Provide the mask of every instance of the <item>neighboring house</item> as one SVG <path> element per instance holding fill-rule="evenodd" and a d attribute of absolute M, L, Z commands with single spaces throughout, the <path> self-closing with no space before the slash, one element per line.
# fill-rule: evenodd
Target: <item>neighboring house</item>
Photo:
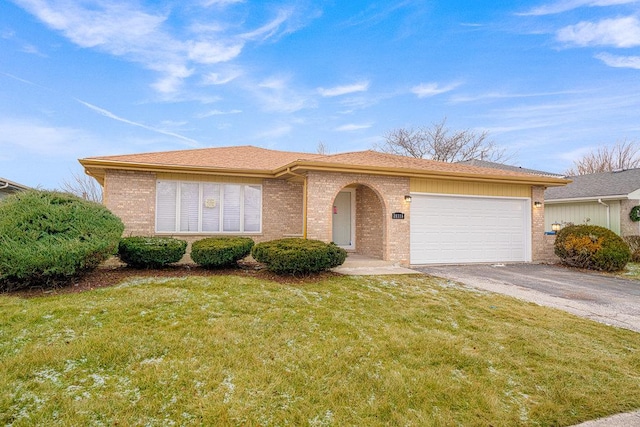
<path fill-rule="evenodd" d="M 640 234 L 640 223 L 631 221 L 629 214 L 632 208 L 640 203 L 640 169 L 630 169 L 621 171 L 607 172 L 568 177 L 572 182 L 564 187 L 550 188 L 545 191 L 546 204 L 545 209 L 545 230 L 550 231 L 553 223 L 564 224 L 568 223 L 598 225 L 608 228 L 622 236 Z"/>
<path fill-rule="evenodd" d="M 562 178 L 564 175 L 549 172 L 525 168 L 518 166 L 514 166 L 501 163 L 487 161 L 483 160 L 473 159 L 472 160 L 462 161 L 457 163 L 473 166 L 484 167 L 510 171 L 519 172 L 536 175 Z"/>
<path fill-rule="evenodd" d="M 30 188 L 28 187 L 8 180 L 4 178 L 0 177 L 0 199 L 20 191 L 28 190 Z"/>
<path fill-rule="evenodd" d="M 545 187 L 565 185 L 568 181 L 561 178 L 426 160 L 369 151 L 354 152 L 330 155 L 278 151 L 248 146 L 239 146 L 86 158 L 80 160 L 86 171 L 104 187 L 104 204 L 124 221 L 127 235 L 171 235 L 191 241 L 211 235 L 245 235 L 261 241 L 293 236 L 330 241 L 357 253 L 406 265 L 411 264 L 488 262 L 526 262 L 541 259 L 544 249 L 544 225 L 543 201 Z"/>

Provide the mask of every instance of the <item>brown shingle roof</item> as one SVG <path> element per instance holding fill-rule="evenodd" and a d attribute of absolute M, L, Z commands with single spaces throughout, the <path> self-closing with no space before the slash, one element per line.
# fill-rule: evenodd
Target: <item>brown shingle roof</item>
<path fill-rule="evenodd" d="M 450 163 L 426 159 L 422 159 L 379 152 L 371 150 L 366 151 L 350 152 L 326 156 L 311 160 L 317 162 L 346 165 L 344 166 L 353 165 L 371 167 L 397 169 L 404 169 L 420 171 L 428 171 L 448 173 L 473 174 L 504 176 L 519 176 L 528 175 L 521 172 L 502 170 L 497 169 L 466 165 L 459 163 Z"/>
<path fill-rule="evenodd" d="M 564 185 L 566 181 L 549 177 L 536 177 L 525 173 L 436 161 L 383 153 L 370 150 L 327 155 L 308 153 L 280 151 L 250 146 L 235 146 L 134 154 L 85 158 L 80 161 L 90 174 L 102 181 L 105 169 L 131 169 L 176 171 L 180 170 L 196 173 L 232 174 L 248 176 L 266 175 L 281 176 L 297 170 L 319 169 L 369 173 L 379 173 L 398 176 L 457 176 L 464 179 L 484 179 L 494 181 L 505 181 L 524 182 L 540 185 Z"/>
<path fill-rule="evenodd" d="M 92 157 L 82 160 L 94 160 L 123 163 L 204 168 L 221 169 L 238 169 L 272 171 L 282 166 L 300 159 L 312 159 L 322 155 L 316 155 L 307 153 L 278 151 L 251 146 L 236 146 L 234 147 L 220 147 L 160 152 L 155 152 L 123 155 Z"/>

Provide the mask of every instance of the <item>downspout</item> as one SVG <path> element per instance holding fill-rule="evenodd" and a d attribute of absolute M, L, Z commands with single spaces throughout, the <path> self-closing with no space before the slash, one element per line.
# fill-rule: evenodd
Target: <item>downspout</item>
<path fill-rule="evenodd" d="M 303 238 L 307 240 L 307 191 L 308 187 L 307 180 L 307 176 L 299 174 L 292 172 L 290 167 L 287 168 L 287 173 L 301 178 L 303 179 Z"/>
<path fill-rule="evenodd" d="M 0 185 L 0 189 L 4 189 L 9 187 L 9 183 L 7 182 L 5 182 L 1 187 Z"/>
<path fill-rule="evenodd" d="M 610 221 L 610 206 L 602 201 L 602 199 L 598 199 L 598 203 L 605 206 L 607 209 L 607 227 L 610 231 L 611 228 Z"/>

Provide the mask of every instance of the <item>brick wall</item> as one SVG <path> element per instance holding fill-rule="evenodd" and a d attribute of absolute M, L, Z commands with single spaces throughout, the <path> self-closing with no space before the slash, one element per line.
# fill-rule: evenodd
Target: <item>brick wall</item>
<path fill-rule="evenodd" d="M 383 258 L 384 249 L 383 245 L 384 227 L 384 215 L 382 202 L 378 196 L 371 188 L 364 185 L 361 185 L 356 188 L 356 251 L 361 254 L 376 258 Z"/>
<path fill-rule="evenodd" d="M 147 236 L 155 235 L 156 173 L 116 170 L 107 170 L 104 188 L 104 203 L 114 214 L 121 218 L 125 225 L 124 236 L 134 235 Z M 263 183 L 263 233 L 247 235 L 257 242 L 281 238 L 285 236 L 302 236 L 303 212 L 302 208 L 303 198 L 303 183 L 291 183 L 283 180 L 265 179 Z M 192 234 L 172 233 L 168 235 L 185 240 L 190 244 L 195 241 L 206 237 L 210 237 L 214 234 Z M 190 262 L 187 255 L 182 262 Z"/>
<path fill-rule="evenodd" d="M 149 236 L 154 234 L 155 220 L 156 177 L 155 173 L 117 170 L 106 170 L 104 189 L 104 205 L 116 215 L 121 218 L 125 225 L 124 236 L 139 235 Z"/>
<path fill-rule="evenodd" d="M 410 193 L 409 178 L 374 176 L 376 175 L 319 172 L 308 172 L 308 198 L 307 231 L 308 238 L 316 239 L 328 242 L 332 240 L 332 208 L 334 199 L 340 190 L 351 185 L 368 186 L 375 194 L 380 195 L 382 219 L 382 234 L 381 251 L 383 259 L 403 264 L 409 264 L 409 220 L 409 206 L 404 201 L 404 195 Z M 405 220 L 391 220 L 391 212 L 405 212 Z M 372 241 L 364 244 L 371 249 Z M 361 226 L 367 226 L 364 222 Z"/>
<path fill-rule="evenodd" d="M 620 207 L 620 231 L 621 236 L 636 235 L 640 235 L 640 223 L 632 221 L 629 216 L 631 209 L 635 206 L 640 205 L 640 200 L 621 200 Z"/>
<path fill-rule="evenodd" d="M 544 214 L 544 187 L 533 186 L 531 190 L 531 232 L 532 254 L 532 261 L 543 261 L 546 256 L 547 249 L 546 247 L 544 229 L 545 225 Z M 534 207 L 534 202 L 541 202 L 542 206 L 538 208 Z"/>
<path fill-rule="evenodd" d="M 256 236 L 256 241 L 264 241 L 278 239 L 287 236 L 298 236 L 302 237 L 303 231 L 303 184 L 300 182 L 290 182 L 282 180 L 272 179 L 265 179 L 263 182 L 263 221 L 262 228 L 264 233 L 260 236 Z"/>

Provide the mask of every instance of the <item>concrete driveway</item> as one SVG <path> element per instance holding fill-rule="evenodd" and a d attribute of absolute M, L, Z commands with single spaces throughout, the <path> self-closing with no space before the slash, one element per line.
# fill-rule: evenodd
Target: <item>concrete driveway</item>
<path fill-rule="evenodd" d="M 458 265 L 413 267 L 414 269 L 430 275 L 445 278 L 479 288 L 512 296 L 517 298 L 560 309 L 600 322 L 640 332 L 640 281 L 619 278 L 597 273 L 585 273 L 554 265 L 532 264 L 496 264 L 492 265 Z"/>

